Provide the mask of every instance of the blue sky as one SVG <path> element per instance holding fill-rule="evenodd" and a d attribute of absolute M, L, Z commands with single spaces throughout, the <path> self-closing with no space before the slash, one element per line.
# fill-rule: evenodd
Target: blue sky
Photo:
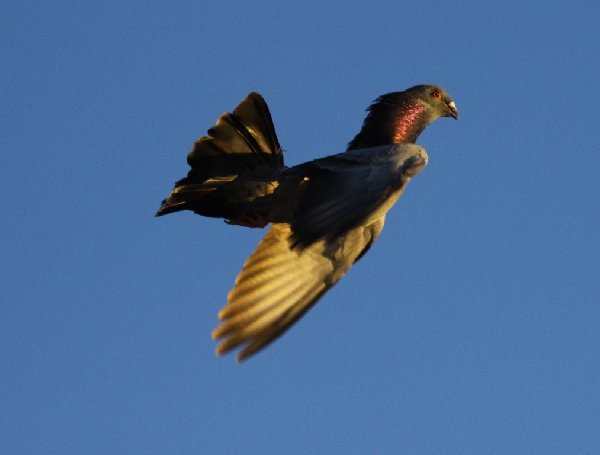
<path fill-rule="evenodd" d="M 329 7 L 319 2 L 104 2 L 12 2 L 0 16 L 0 63 L 2 223 L 0 443 L 2 453 L 216 453 L 220 454 L 391 453 L 600 453 L 600 243 L 598 130 L 600 11 L 598 2 L 379 2 L 337 2 Z M 364 110 L 376 96 L 420 83 L 439 83 L 453 96 L 462 119 L 440 119 L 419 138 L 431 160 L 389 215 L 382 235 L 368 255 L 297 325 L 269 348 L 240 366 L 231 357 L 215 358 L 210 333 L 233 280 L 265 231 L 244 229 L 186 213 L 156 219 L 152 216 L 174 182 L 187 172 L 185 158 L 191 143 L 250 91 L 259 91 L 267 100 L 289 165 L 342 151 L 363 122 Z"/>

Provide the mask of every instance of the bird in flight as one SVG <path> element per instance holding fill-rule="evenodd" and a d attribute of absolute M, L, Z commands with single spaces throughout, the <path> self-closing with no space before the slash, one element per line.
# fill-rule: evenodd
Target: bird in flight
<path fill-rule="evenodd" d="M 190 169 L 186 177 L 178 181 L 155 215 L 160 216 L 182 210 L 190 210 L 200 215 L 225 219 L 228 224 L 250 227 L 263 227 L 270 223 L 271 227 L 243 267 L 218 316 L 221 322 L 211 335 L 221 342 L 216 349 L 217 356 L 240 347 L 237 360 L 242 361 L 271 343 L 307 312 L 370 248 L 382 230 L 386 214 L 402 194 L 408 182 L 424 168 L 428 161 L 427 151 L 414 143 L 425 127 L 440 117 L 458 118 L 458 111 L 454 102 L 444 89 L 435 85 L 419 85 L 400 92 L 388 93 L 376 99 L 369 108 L 360 132 L 349 143 L 345 152 L 290 167 L 284 166 L 282 151 L 267 104 L 259 93 L 252 92 L 230 113 L 223 113 L 207 134 L 195 142 L 187 158 Z"/>

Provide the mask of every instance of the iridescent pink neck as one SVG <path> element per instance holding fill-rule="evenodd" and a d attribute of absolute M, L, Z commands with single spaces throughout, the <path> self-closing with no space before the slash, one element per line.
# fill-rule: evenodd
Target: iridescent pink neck
<path fill-rule="evenodd" d="M 417 138 L 427 125 L 428 110 L 425 104 L 418 101 L 410 105 L 406 105 L 399 111 L 397 116 L 393 120 L 393 127 L 394 131 L 393 136 L 393 143 L 412 143 L 416 142 Z"/>
<path fill-rule="evenodd" d="M 398 143 L 414 143 L 420 134 L 430 122 L 430 110 L 426 104 L 417 99 L 411 98 L 406 99 L 394 93 L 380 98 L 369 108 L 369 113 L 363 124 L 362 129 L 349 144 L 347 150 L 373 147 Z"/>

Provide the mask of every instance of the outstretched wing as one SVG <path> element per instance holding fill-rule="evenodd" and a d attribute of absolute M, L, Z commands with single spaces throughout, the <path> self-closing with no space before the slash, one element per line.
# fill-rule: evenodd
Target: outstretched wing
<path fill-rule="evenodd" d="M 223 323 L 213 331 L 213 339 L 223 339 L 215 352 L 220 355 L 239 346 L 244 345 L 236 360 L 241 361 L 255 353 L 273 341 L 309 310 L 329 288 L 339 281 L 349 268 L 370 246 L 379 234 L 383 226 L 383 218 L 369 226 L 357 228 L 333 239 L 318 241 L 305 248 L 294 248 L 290 224 L 280 223 L 274 224 L 245 265 L 228 297 L 228 303 L 218 314 Z"/>

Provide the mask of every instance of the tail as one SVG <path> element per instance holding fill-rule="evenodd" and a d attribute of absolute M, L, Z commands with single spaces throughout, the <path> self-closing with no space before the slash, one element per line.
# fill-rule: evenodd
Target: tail
<path fill-rule="evenodd" d="M 187 161 L 191 168 L 186 177 L 176 182 L 175 187 L 164 201 L 155 216 L 160 216 L 182 210 L 191 210 L 200 215 L 224 218 L 233 222 L 263 214 L 255 212 L 265 210 L 265 205 L 257 202 L 273 193 L 278 184 L 277 180 L 284 167 L 282 151 L 277 138 L 268 106 L 260 94 L 252 92 L 234 109 L 233 113 L 225 113 L 219 117 L 215 125 L 208 130 L 208 135 L 197 140 L 188 155 Z"/>

